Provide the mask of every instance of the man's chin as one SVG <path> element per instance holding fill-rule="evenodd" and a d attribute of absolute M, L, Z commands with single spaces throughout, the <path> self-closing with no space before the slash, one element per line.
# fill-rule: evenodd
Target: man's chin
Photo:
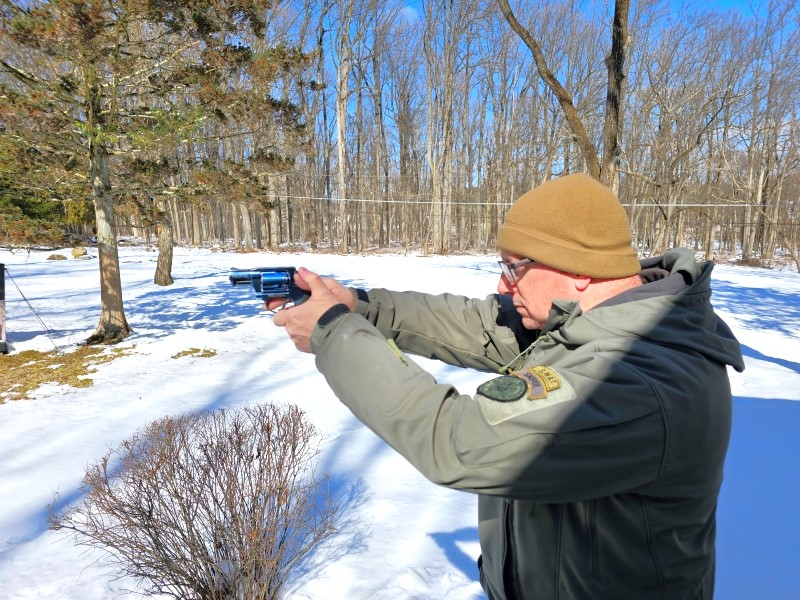
<path fill-rule="evenodd" d="M 518 306 L 517 310 L 521 317 L 521 321 L 523 326 L 527 329 L 532 330 L 541 329 L 543 325 L 537 320 L 532 318 L 522 309 Z"/>
<path fill-rule="evenodd" d="M 517 313 L 522 319 L 522 326 L 526 329 L 540 329 L 545 326 L 537 319 L 533 319 L 528 313 L 523 306 L 517 306 Z"/>

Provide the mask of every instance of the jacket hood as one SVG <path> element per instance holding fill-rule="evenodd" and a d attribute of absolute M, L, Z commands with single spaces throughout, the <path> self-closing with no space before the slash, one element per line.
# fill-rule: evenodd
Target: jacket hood
<path fill-rule="evenodd" d="M 568 345 L 581 345 L 592 342 L 601 343 L 603 339 L 626 337 L 647 339 L 651 343 L 683 349 L 700 354 L 718 363 L 729 365 L 740 372 L 745 369 L 739 343 L 726 323 L 715 313 L 711 304 L 711 284 L 712 262 L 699 264 L 688 249 L 674 249 L 661 256 L 643 260 L 641 275 L 645 284 L 621 294 L 585 312 L 573 301 L 555 301 L 546 330 L 553 337 Z"/>

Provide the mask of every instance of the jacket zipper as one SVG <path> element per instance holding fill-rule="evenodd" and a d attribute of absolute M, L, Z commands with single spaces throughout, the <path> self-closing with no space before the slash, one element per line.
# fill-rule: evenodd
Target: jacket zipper
<path fill-rule="evenodd" d="M 503 589 L 506 600 L 516 600 L 519 596 L 517 588 L 518 574 L 516 570 L 516 549 L 514 543 L 513 526 L 514 508 L 511 500 L 505 500 L 504 505 L 504 522 L 505 552 L 503 563 Z"/>
<path fill-rule="evenodd" d="M 597 521 L 597 504 L 595 499 L 587 502 L 585 511 L 587 527 L 587 531 L 589 550 L 589 571 L 591 577 L 598 577 L 599 571 Z"/>

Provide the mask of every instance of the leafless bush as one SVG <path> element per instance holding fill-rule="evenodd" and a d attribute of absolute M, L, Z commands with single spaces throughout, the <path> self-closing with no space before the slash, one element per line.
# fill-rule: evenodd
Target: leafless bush
<path fill-rule="evenodd" d="M 243 409 L 161 419 L 144 428 L 88 469 L 83 480 L 84 502 L 62 515 L 51 515 L 51 527 L 76 532 L 78 544 L 109 551 L 108 560 L 124 574 L 139 579 L 148 593 L 180 598 L 249 600 L 279 598 L 284 585 L 318 544 L 335 533 L 341 507 L 330 498 L 326 477 L 316 477 L 314 466 L 321 438 L 298 407 L 278 407 L 268 404 Z"/>

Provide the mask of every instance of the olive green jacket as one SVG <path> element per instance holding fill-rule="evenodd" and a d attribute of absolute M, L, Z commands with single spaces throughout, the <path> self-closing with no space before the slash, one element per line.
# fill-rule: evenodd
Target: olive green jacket
<path fill-rule="evenodd" d="M 646 283 L 584 313 L 575 302 L 554 302 L 549 323 L 542 331 L 525 332 L 507 297 L 495 295 L 479 300 L 453 296 L 375 290 L 360 294 L 355 315 L 334 311 L 320 319 L 311 340 L 317 366 L 336 394 L 353 413 L 434 483 L 479 494 L 479 534 L 482 552 L 481 581 L 490 599 L 696 599 L 713 597 L 715 553 L 715 513 L 731 426 L 731 394 L 726 366 L 744 369 L 738 342 L 710 306 L 712 264 L 698 265 L 688 250 L 672 250 L 663 257 L 642 261 Z M 516 374 L 489 378 L 472 398 L 435 379 L 397 349 L 492 373 L 509 363 Z"/>

